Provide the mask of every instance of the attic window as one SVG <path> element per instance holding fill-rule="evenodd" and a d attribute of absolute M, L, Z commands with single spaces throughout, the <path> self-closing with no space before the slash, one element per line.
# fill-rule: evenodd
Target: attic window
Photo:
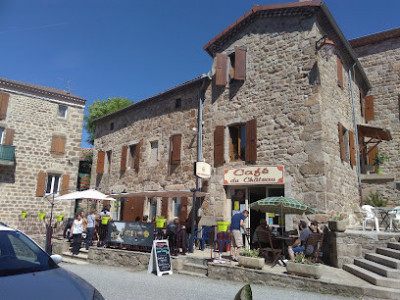
<path fill-rule="evenodd" d="M 111 131 L 114 130 L 114 124 L 112 121 L 110 124 L 110 129 Z"/>
<path fill-rule="evenodd" d="M 182 102 L 181 98 L 179 98 L 175 100 L 175 107 L 176 109 L 181 108 L 182 104 Z"/>
<path fill-rule="evenodd" d="M 235 52 L 230 55 L 229 55 L 231 67 L 231 79 L 242 81 L 246 80 L 246 51 L 244 48 L 240 47 L 235 47 Z"/>

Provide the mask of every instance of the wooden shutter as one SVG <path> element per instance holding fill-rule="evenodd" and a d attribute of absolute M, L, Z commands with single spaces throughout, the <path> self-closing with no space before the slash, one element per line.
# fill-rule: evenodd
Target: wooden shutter
<path fill-rule="evenodd" d="M 143 140 L 142 140 L 136 145 L 135 154 L 134 168 L 136 172 L 139 172 L 139 169 L 141 157 L 141 149 L 143 142 Z"/>
<path fill-rule="evenodd" d="M 133 222 L 135 221 L 134 210 L 134 198 L 132 197 L 126 197 L 124 202 L 123 203 L 123 209 L 122 220 L 125 222 Z"/>
<path fill-rule="evenodd" d="M 46 178 L 47 175 L 46 172 L 40 171 L 38 175 L 37 181 L 36 196 L 39 197 L 43 197 L 45 192 Z"/>
<path fill-rule="evenodd" d="M 168 208 L 169 198 L 165 197 L 162 198 L 161 212 L 161 216 L 162 216 L 168 220 Z"/>
<path fill-rule="evenodd" d="M 55 154 L 57 153 L 58 145 L 58 136 L 52 136 L 51 148 L 50 152 Z"/>
<path fill-rule="evenodd" d="M 246 124 L 246 151 L 245 156 L 246 162 L 253 162 L 257 161 L 257 121 L 258 120 L 254 119 L 249 121 Z"/>
<path fill-rule="evenodd" d="M 179 165 L 181 160 L 181 135 L 179 134 L 175 135 L 172 135 L 171 138 L 171 165 Z"/>
<path fill-rule="evenodd" d="M 243 49 L 238 47 L 235 47 L 235 66 L 234 79 L 244 81 L 246 78 L 246 50 Z"/>
<path fill-rule="evenodd" d="M 372 96 L 367 96 L 363 99 L 365 99 L 365 120 L 367 121 L 374 120 L 374 97 Z"/>
<path fill-rule="evenodd" d="M 350 156 L 350 163 L 352 166 L 356 165 L 356 152 L 354 138 L 354 133 L 351 131 L 349 131 L 349 138 Z"/>
<path fill-rule="evenodd" d="M 98 151 L 97 163 L 96 172 L 98 174 L 103 174 L 104 172 L 104 168 L 105 152 L 103 151 Z"/>
<path fill-rule="evenodd" d="M 337 57 L 337 78 L 338 86 L 341 88 L 343 88 L 343 71 L 342 62 L 338 55 Z"/>
<path fill-rule="evenodd" d="M 216 61 L 217 59 L 216 68 L 216 85 L 219 86 L 225 86 L 227 82 L 227 64 L 228 58 L 226 54 L 221 53 L 216 55 Z"/>
<path fill-rule="evenodd" d="M 343 127 L 341 123 L 339 121 L 338 126 L 339 139 L 340 153 L 340 158 L 343 162 L 345 159 L 345 155 L 344 142 L 343 131 Z"/>
<path fill-rule="evenodd" d="M 368 163 L 369 165 L 373 165 L 374 163 L 376 154 L 378 150 L 378 147 L 377 146 L 373 146 L 368 148 Z"/>
<path fill-rule="evenodd" d="M 360 89 L 360 104 L 361 116 L 364 116 L 364 98 L 363 91 L 364 90 Z"/>
<path fill-rule="evenodd" d="M 6 119 L 8 106 L 9 100 L 9 94 L 1 92 L 0 93 L 0 120 L 2 120 Z"/>
<path fill-rule="evenodd" d="M 225 127 L 223 126 L 218 126 L 215 128 L 214 135 L 214 164 L 215 166 L 224 164 L 224 135 Z"/>
<path fill-rule="evenodd" d="M 60 194 L 63 195 L 68 193 L 69 183 L 70 179 L 70 175 L 66 175 L 68 174 L 62 176 L 62 181 Z"/>
<path fill-rule="evenodd" d="M 186 222 L 187 218 L 187 213 L 188 199 L 187 197 L 183 197 L 181 198 L 180 215 L 179 219 L 182 223 Z"/>
<path fill-rule="evenodd" d="M 63 154 L 65 153 L 66 137 L 62 136 L 59 136 L 58 139 L 58 145 L 57 154 Z"/>
<path fill-rule="evenodd" d="M 121 163 L 120 170 L 121 172 L 126 170 L 127 162 L 127 158 L 128 146 L 124 145 L 123 147 L 122 145 L 121 158 Z"/>
<path fill-rule="evenodd" d="M 5 134 L 4 145 L 11 145 L 9 146 L 13 145 L 13 142 L 15 131 L 16 130 L 8 128 L 5 130 Z"/>

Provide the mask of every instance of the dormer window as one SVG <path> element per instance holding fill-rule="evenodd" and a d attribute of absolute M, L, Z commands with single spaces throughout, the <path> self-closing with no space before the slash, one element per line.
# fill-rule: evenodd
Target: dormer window
<path fill-rule="evenodd" d="M 67 115 L 67 111 L 68 107 L 63 105 L 58 105 L 57 117 L 59 118 L 66 119 Z"/>
<path fill-rule="evenodd" d="M 114 122 L 111 122 L 110 125 L 110 131 L 114 130 Z"/>
<path fill-rule="evenodd" d="M 246 79 L 246 49 L 243 47 L 235 47 L 235 51 L 229 55 L 229 61 L 228 56 L 224 53 L 220 53 L 216 55 L 216 86 L 225 86 L 227 82 L 228 65 L 229 63 L 230 76 L 232 80 L 236 80 L 243 81 Z"/>
<path fill-rule="evenodd" d="M 181 98 L 179 98 L 175 100 L 175 109 L 177 109 L 181 108 L 182 104 L 182 102 Z"/>

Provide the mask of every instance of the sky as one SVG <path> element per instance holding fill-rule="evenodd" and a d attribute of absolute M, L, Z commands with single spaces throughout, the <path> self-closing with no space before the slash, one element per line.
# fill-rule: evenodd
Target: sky
<path fill-rule="evenodd" d="M 246 0 L 67 0 L 0 0 L 0 77 L 43 86 L 66 90 L 87 100 L 86 107 L 97 100 L 112 97 L 124 97 L 136 102 L 168 89 L 206 73 L 211 69 L 212 59 L 202 48 L 205 44 L 252 8 L 255 4 L 264 5 L 297 1 L 273 0 L 256 1 Z M 351 39 L 391 29 L 400 27 L 400 0 L 328 0 L 324 1 L 347 39 Z M 83 130 L 82 147 L 91 147 L 86 141 L 87 133 Z"/>

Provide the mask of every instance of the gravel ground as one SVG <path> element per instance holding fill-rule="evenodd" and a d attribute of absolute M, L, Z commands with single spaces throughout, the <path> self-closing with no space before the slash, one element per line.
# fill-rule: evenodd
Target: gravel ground
<path fill-rule="evenodd" d="M 232 300 L 238 291 L 245 284 L 242 283 L 194 277 L 176 274 L 170 275 L 166 275 L 159 277 L 153 274 L 149 274 L 145 271 L 136 272 L 128 269 L 115 267 L 89 264 L 90 265 L 76 265 L 61 263 L 60 266 L 77 274 L 95 286 L 102 294 L 107 299 L 172 299 L 177 300 L 182 299 L 211 299 Z M 295 300 L 305 299 L 309 300 L 340 299 L 351 299 L 330 295 L 320 294 L 266 286 L 260 285 L 251 285 L 254 300 L 263 299 L 277 299 L 281 300 L 286 299 Z"/>

